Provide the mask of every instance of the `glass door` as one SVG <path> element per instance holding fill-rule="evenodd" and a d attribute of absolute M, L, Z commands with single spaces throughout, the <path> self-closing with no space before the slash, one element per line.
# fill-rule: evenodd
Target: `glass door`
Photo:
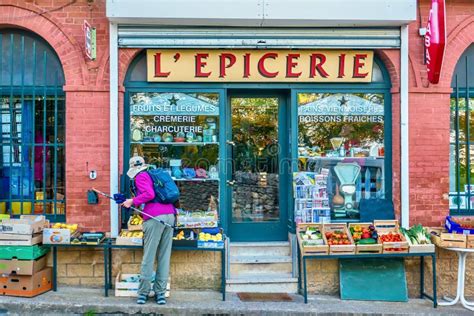
<path fill-rule="evenodd" d="M 285 98 L 279 95 L 231 95 L 229 99 L 231 132 L 227 136 L 228 155 L 231 159 L 229 166 L 231 170 L 227 184 L 230 193 L 231 215 L 229 219 L 229 234 L 232 241 L 266 241 L 287 240 L 287 209 L 288 187 L 287 183 L 289 167 L 282 163 L 288 155 L 288 135 L 287 112 Z"/>

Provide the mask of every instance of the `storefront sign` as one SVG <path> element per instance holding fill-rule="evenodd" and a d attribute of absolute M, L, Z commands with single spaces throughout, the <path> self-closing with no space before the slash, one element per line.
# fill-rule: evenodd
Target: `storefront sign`
<path fill-rule="evenodd" d="M 441 69 L 445 52 L 446 34 L 445 5 L 445 0 L 432 0 L 432 5 L 430 10 L 427 28 L 425 37 L 426 59 L 428 78 L 429 82 L 435 84 L 439 82 Z"/>
<path fill-rule="evenodd" d="M 383 104 L 378 104 L 357 96 L 347 94 L 343 95 L 339 94 L 335 94 L 310 103 L 298 106 L 298 119 L 300 123 L 327 123 L 331 122 L 364 123 L 384 123 L 384 108 Z"/>
<path fill-rule="evenodd" d="M 330 50 L 322 51 L 306 50 L 302 51 L 284 50 L 189 50 L 147 50 L 147 74 L 149 82 L 372 82 L 373 51 L 348 51 Z"/>
<path fill-rule="evenodd" d="M 174 115 L 178 118 L 183 118 L 183 115 L 210 115 L 212 116 L 219 115 L 219 108 L 212 100 L 196 97 L 189 94 L 181 93 L 138 93 L 131 99 L 130 110 L 132 115 Z"/>
<path fill-rule="evenodd" d="M 84 21 L 83 28 L 84 32 L 85 42 L 85 52 L 87 57 L 91 60 L 95 60 L 96 58 L 96 32 L 95 28 L 92 28 L 89 23 L 85 20 Z"/>

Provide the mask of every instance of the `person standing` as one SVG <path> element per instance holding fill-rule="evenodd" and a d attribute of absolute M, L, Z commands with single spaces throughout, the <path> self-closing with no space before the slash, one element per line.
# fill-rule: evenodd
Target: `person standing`
<path fill-rule="evenodd" d="M 155 295 L 156 304 L 162 305 L 166 304 L 166 300 L 165 296 L 170 267 L 170 261 L 172 245 L 173 232 L 172 228 L 160 222 L 161 221 L 170 225 L 174 225 L 176 211 L 173 204 L 163 204 L 154 201 L 155 194 L 152 177 L 145 171 L 150 167 L 145 162 L 144 157 L 136 156 L 130 159 L 129 164 L 129 169 L 127 174 L 133 182 L 134 198 L 128 199 L 121 205 L 127 208 L 132 206 L 139 207 L 144 205 L 143 210 L 143 219 L 144 245 L 139 287 L 138 292 L 137 304 L 145 304 L 148 298 L 151 288 L 150 284 L 153 279 L 153 270 L 155 258 L 158 260 L 153 288 Z"/>

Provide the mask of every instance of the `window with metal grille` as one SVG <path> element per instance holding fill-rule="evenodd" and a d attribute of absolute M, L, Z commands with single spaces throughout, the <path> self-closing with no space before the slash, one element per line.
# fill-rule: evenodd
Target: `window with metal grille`
<path fill-rule="evenodd" d="M 65 98 L 63 90 L 64 76 L 60 61 L 51 47 L 42 39 L 33 34 L 19 30 L 3 29 L 0 33 L 0 127 L 1 133 L 0 152 L 0 212 L 16 216 L 24 214 L 43 214 L 55 221 L 65 220 Z"/>
<path fill-rule="evenodd" d="M 474 117 L 473 113 L 474 107 L 474 43 L 463 54 L 457 63 L 452 82 L 453 93 L 450 100 L 451 118 L 450 141 L 450 182 L 449 205 L 451 215 L 474 215 Z"/>

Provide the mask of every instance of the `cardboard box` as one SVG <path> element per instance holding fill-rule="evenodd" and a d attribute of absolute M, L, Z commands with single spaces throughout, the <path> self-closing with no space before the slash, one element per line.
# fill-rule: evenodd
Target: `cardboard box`
<path fill-rule="evenodd" d="M 5 219 L 1 221 L 0 228 L 0 233 L 17 234 L 27 235 L 31 235 L 42 232 L 45 227 L 48 227 L 49 222 L 46 220 L 45 216 L 39 215 L 23 215 L 18 219 Z"/>
<path fill-rule="evenodd" d="M 136 297 L 137 295 L 139 284 L 139 274 L 123 274 L 119 272 L 116 278 L 115 285 L 115 297 Z M 165 295 L 165 297 L 170 297 L 170 279 L 168 279 L 167 288 Z M 134 282 L 125 282 L 126 279 L 134 279 Z M 153 290 L 152 290 L 148 296 L 154 296 Z M 151 288 L 153 289 L 153 280 L 151 283 Z"/>
<path fill-rule="evenodd" d="M 14 296 L 27 297 L 33 297 L 48 291 L 52 289 L 52 269 L 48 267 L 30 276 L 18 275 L 12 275 L 8 277 L 0 277 L 0 295 Z"/>
<path fill-rule="evenodd" d="M 9 260 L 0 260 L 0 274 L 25 275 L 32 275 L 37 272 L 43 269 L 46 265 L 47 260 L 46 255 L 35 260 L 19 260 L 15 259 Z"/>
<path fill-rule="evenodd" d="M 31 246 L 0 246 L 0 259 L 13 260 L 11 259 L 30 260 L 34 260 L 40 257 L 49 252 L 50 249 L 49 246 L 37 245 Z"/>
<path fill-rule="evenodd" d="M 70 230 L 65 228 L 45 228 L 43 231 L 43 244 L 70 244 L 72 239 L 73 239 L 78 236 L 79 233 L 77 231 L 72 234 Z"/>
<path fill-rule="evenodd" d="M 10 233 L 0 233 L 0 245 L 7 245 L 28 246 L 35 245 L 41 243 L 43 239 L 43 234 L 39 233 L 32 235 L 8 234 Z"/>

